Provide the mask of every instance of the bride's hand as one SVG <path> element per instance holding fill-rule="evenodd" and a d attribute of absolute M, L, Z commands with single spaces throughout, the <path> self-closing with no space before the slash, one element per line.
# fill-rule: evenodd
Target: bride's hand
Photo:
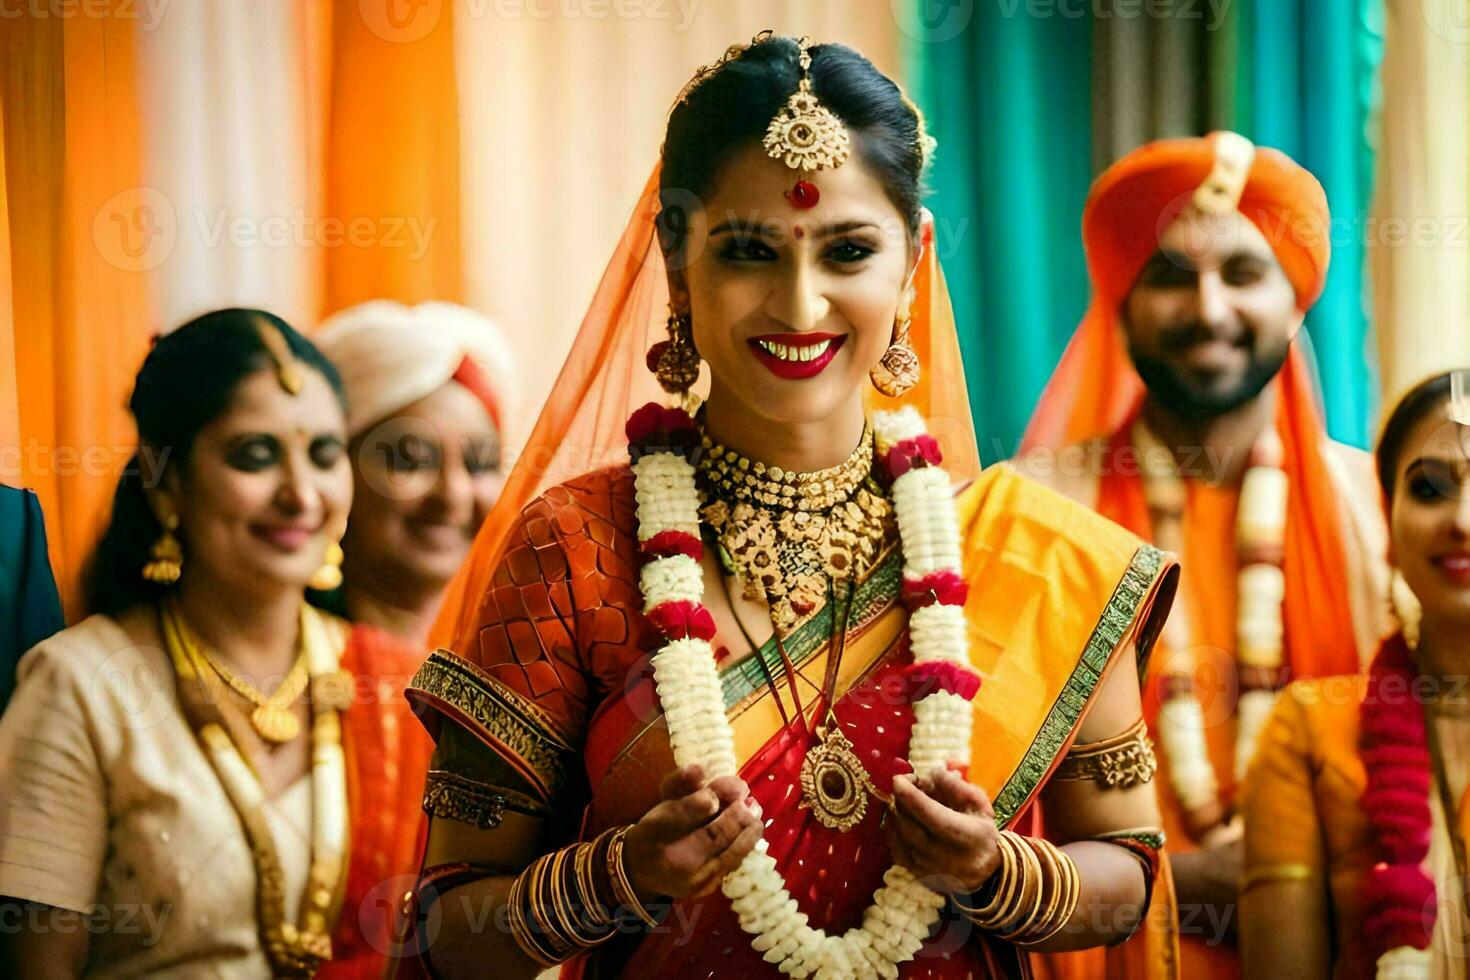
<path fill-rule="evenodd" d="M 981 789 L 948 771 L 928 777 L 898 776 L 893 781 L 893 803 L 886 826 L 894 860 L 920 877 L 940 878 L 952 894 L 971 894 L 981 889 L 999 867 L 998 831 L 989 799 Z"/>
<path fill-rule="evenodd" d="M 704 774 L 697 765 L 668 773 L 661 786 L 662 800 L 627 832 L 623 853 L 626 872 L 637 895 L 646 903 L 663 896 L 678 898 L 712 892 L 727 874 L 735 869 L 758 841 L 764 828 L 759 806 L 749 796 L 748 786 L 737 777 L 721 777 L 704 786 Z"/>

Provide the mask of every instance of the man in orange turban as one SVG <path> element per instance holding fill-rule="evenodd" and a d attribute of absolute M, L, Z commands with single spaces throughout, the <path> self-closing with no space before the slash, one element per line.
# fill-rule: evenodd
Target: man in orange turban
<path fill-rule="evenodd" d="M 1204 138 L 1166 140 L 1146 145 L 1116 163 L 1094 182 L 1083 216 L 1083 235 L 1093 293 L 1091 304 L 1030 424 L 1019 464 L 1025 471 L 1182 557 L 1181 593 L 1148 671 L 1145 709 L 1160 756 L 1157 785 L 1180 909 L 1181 973 L 1190 977 L 1227 977 L 1239 974 L 1232 939 L 1241 863 L 1240 827 L 1231 810 L 1260 726 L 1286 678 L 1358 671 L 1371 657 L 1387 625 L 1385 541 L 1370 456 L 1329 440 L 1323 426 L 1299 327 L 1324 285 L 1330 252 L 1329 215 L 1324 192 L 1312 175 L 1283 154 L 1221 131 Z M 1049 963 L 1056 975 L 1095 974 L 1101 961 Z"/>

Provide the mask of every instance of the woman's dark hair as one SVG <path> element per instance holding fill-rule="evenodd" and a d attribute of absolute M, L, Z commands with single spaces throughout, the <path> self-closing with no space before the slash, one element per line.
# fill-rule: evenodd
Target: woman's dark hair
<path fill-rule="evenodd" d="M 662 153 L 660 230 L 667 251 L 676 251 L 687 223 L 687 200 L 709 194 L 721 168 L 737 150 L 761 140 L 771 121 L 797 89 L 800 78 L 798 42 L 785 36 L 759 36 L 749 47 L 732 49 L 722 61 L 698 74 L 670 114 Z M 857 51 L 837 43 L 810 47 L 812 88 L 822 105 L 837 115 L 847 128 L 855 150 L 880 179 L 888 195 L 914 233 L 920 225 L 921 179 L 925 156 L 919 114 L 896 84 Z"/>
<path fill-rule="evenodd" d="M 110 521 L 96 552 L 91 567 L 91 607 L 110 616 L 160 595 L 160 587 L 143 579 L 140 572 L 163 529 L 148 504 L 144 487 L 157 485 L 167 468 L 185 463 L 200 431 L 226 411 L 240 382 L 256 371 L 276 365 L 261 331 L 276 330 L 297 360 L 322 374 L 345 407 L 345 394 L 338 371 L 312 343 L 277 316 L 257 309 L 230 308 L 207 313 L 156 339 L 137 376 L 129 404 L 138 431 L 140 450 L 132 456 L 115 492 Z"/>
<path fill-rule="evenodd" d="M 1385 500 L 1391 504 L 1394 496 L 1399 459 L 1411 430 L 1428 414 L 1451 397 L 1451 371 L 1428 378 L 1419 383 L 1402 397 L 1386 421 L 1375 449 L 1376 469 Z"/>

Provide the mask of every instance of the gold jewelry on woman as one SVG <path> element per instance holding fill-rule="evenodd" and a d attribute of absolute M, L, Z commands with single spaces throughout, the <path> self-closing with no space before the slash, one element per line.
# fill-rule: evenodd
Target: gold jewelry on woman
<path fill-rule="evenodd" d="M 337 914 L 345 878 L 348 809 L 345 764 L 338 710 L 313 702 L 311 779 L 312 797 L 311 863 L 297 923 L 286 919 L 284 873 L 265 812 L 266 799 L 257 776 L 226 729 L 218 722 L 195 719 L 198 737 L 241 821 L 255 865 L 257 885 L 257 926 L 273 977 L 310 977 L 332 954 L 330 931 Z M 168 654 L 181 681 L 198 680 L 209 696 L 221 696 L 221 679 L 187 640 L 182 615 L 176 602 L 167 601 L 159 611 Z M 334 645 L 325 624 L 315 609 L 302 605 L 301 630 L 307 674 L 315 678 L 339 670 L 340 649 Z"/>
<path fill-rule="evenodd" d="M 276 366 L 278 381 L 282 389 L 292 396 L 299 394 L 304 384 L 298 359 L 294 355 L 283 333 L 272 324 L 261 321 L 259 325 L 259 334 L 263 344 Z"/>
<path fill-rule="evenodd" d="M 981 893 L 990 897 L 980 908 L 969 907 L 963 899 L 955 898 L 956 907 L 980 927 L 993 932 L 1004 941 L 1025 945 L 1040 943 L 1059 932 L 1072 917 L 1081 894 L 1080 874 L 1072 858 L 1048 841 L 1002 831 L 996 840 L 1001 865 Z"/>
<path fill-rule="evenodd" d="M 308 582 L 310 588 L 320 591 L 328 591 L 338 588 L 343 582 L 341 567 L 345 556 L 339 540 L 330 541 L 324 555 L 323 564 L 312 576 Z"/>
<path fill-rule="evenodd" d="M 920 380 L 921 365 L 917 354 L 912 347 L 909 339 L 910 321 L 908 316 L 903 316 L 895 322 L 894 338 L 876 366 L 869 371 L 870 380 L 876 390 L 886 397 L 897 398 L 911 390 Z"/>
<path fill-rule="evenodd" d="M 282 681 L 270 695 L 265 695 L 253 684 L 233 671 L 211 651 L 200 644 L 180 616 L 176 626 L 179 639 L 193 661 L 206 666 L 233 691 L 250 702 L 254 706 L 249 716 L 252 727 L 262 739 L 275 744 L 288 742 L 299 736 L 302 726 L 291 708 L 307 687 L 309 679 L 308 662 L 304 631 L 298 649 L 296 660 Z"/>
<path fill-rule="evenodd" d="M 804 172 L 840 167 L 849 157 L 851 144 L 850 137 L 842 121 L 829 109 L 822 105 L 812 90 L 810 75 L 811 59 L 809 38 L 803 36 L 797 40 L 799 49 L 798 64 L 801 74 L 797 89 L 769 124 L 762 142 L 770 157 L 782 160 L 789 168 Z"/>
<path fill-rule="evenodd" d="M 177 582 L 180 577 L 183 557 L 180 544 L 175 534 L 179 524 L 177 514 L 170 513 L 162 521 L 164 529 L 150 550 L 150 559 L 142 568 L 141 575 L 147 581 L 162 585 L 171 585 Z"/>
<path fill-rule="evenodd" d="M 1156 773 L 1157 763 L 1152 744 L 1147 735 L 1146 723 L 1141 719 L 1126 731 L 1104 741 L 1074 746 L 1059 765 L 1053 777 L 1059 780 L 1088 780 L 1098 783 L 1105 789 L 1124 789 L 1152 781 Z"/>
<path fill-rule="evenodd" d="M 507 915 L 512 936 L 523 951 L 544 968 L 552 968 L 584 950 L 603 944 L 617 934 L 618 916 L 631 913 L 650 926 L 657 924 L 635 895 L 622 864 L 622 846 L 628 827 L 611 828 L 590 842 L 579 843 L 540 857 L 515 879 L 507 898 Z"/>
<path fill-rule="evenodd" d="M 661 388 L 670 395 L 683 395 L 697 382 L 700 374 L 701 358 L 694 344 L 691 314 L 687 311 L 675 311 L 671 303 L 667 324 L 668 340 L 654 346 L 649 353 L 650 365 Z"/>
<path fill-rule="evenodd" d="M 891 503 L 872 479 L 873 443 L 871 431 L 866 427 L 857 447 L 846 461 L 833 468 L 809 473 L 796 473 L 752 461 L 714 442 L 706 433 L 697 469 L 704 506 L 700 517 L 715 531 L 723 564 L 743 577 L 745 598 L 767 602 L 777 631 L 787 631 L 825 599 L 830 583 L 857 581 L 868 569 L 895 528 Z"/>

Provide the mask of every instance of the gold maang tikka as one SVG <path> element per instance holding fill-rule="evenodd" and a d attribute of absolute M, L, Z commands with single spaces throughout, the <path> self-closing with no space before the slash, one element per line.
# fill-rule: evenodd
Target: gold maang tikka
<path fill-rule="evenodd" d="M 259 333 L 263 344 L 275 364 L 279 382 L 283 390 L 294 396 L 300 393 L 304 384 L 298 360 L 291 351 L 284 335 L 270 324 L 262 323 L 259 327 Z"/>
<path fill-rule="evenodd" d="M 783 160 L 786 165 L 802 174 L 840 166 L 849 158 L 851 142 L 846 127 L 832 111 L 822 105 L 812 90 L 810 76 L 811 57 L 809 38 L 798 38 L 800 78 L 797 89 L 769 124 L 763 143 L 770 157 Z M 793 206 L 802 209 L 814 207 L 820 199 L 820 192 L 814 184 L 804 178 L 798 179 L 786 195 Z"/>

